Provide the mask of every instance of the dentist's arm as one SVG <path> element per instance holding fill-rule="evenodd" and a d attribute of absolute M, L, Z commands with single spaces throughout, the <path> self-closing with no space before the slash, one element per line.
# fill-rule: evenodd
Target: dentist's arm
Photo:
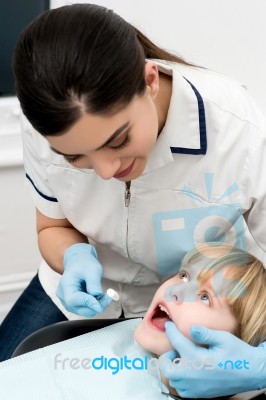
<path fill-rule="evenodd" d="M 63 273 L 64 269 L 63 261 L 66 250 L 72 245 L 78 243 L 88 243 L 87 237 L 85 236 L 75 229 L 67 219 L 56 219 L 50 218 L 41 213 L 37 208 L 36 211 L 36 220 L 38 239 L 38 243 L 41 254 L 44 259 L 52 269 L 61 274 Z"/>
<path fill-rule="evenodd" d="M 208 345 L 208 349 L 196 345 L 191 341 L 182 335 L 173 322 L 166 322 L 166 333 L 168 338 L 175 350 L 164 354 L 160 357 L 162 368 L 162 374 L 169 380 L 169 384 L 183 397 L 196 398 L 206 398 L 217 397 L 236 394 L 242 392 L 266 388 L 266 342 L 262 343 L 257 347 L 250 346 L 232 334 L 224 331 L 217 331 L 198 326 L 194 326 L 191 330 L 191 337 L 198 343 Z M 191 361 L 192 368 L 175 368 L 173 363 L 163 361 L 166 357 L 172 361 L 177 357 Z M 224 364 L 229 360 L 233 361 L 234 369 L 231 363 Z M 195 369 L 193 367 L 193 360 L 197 360 Z M 202 368 L 196 368 L 200 364 Z M 211 365 L 208 363 L 212 360 Z"/>
<path fill-rule="evenodd" d="M 58 288 L 56 293 L 65 308 L 70 312 L 87 317 L 91 317 L 105 309 L 110 304 L 111 300 L 102 290 L 101 284 L 102 272 L 102 267 L 97 257 L 96 249 L 88 243 L 87 238 L 73 227 L 67 219 L 60 220 L 48 218 L 37 210 L 36 218 L 37 222 L 38 241 L 41 254 L 50 267 L 62 275 Z"/>

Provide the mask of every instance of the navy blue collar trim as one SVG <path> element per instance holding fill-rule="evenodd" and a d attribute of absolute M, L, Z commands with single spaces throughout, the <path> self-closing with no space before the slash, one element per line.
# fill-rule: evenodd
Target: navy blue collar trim
<path fill-rule="evenodd" d="M 58 201 L 56 198 L 48 196 L 42 193 L 36 186 L 33 181 L 27 173 L 26 174 L 26 178 L 30 181 L 34 188 L 40 196 L 49 201 L 55 202 L 59 202 Z"/>
<path fill-rule="evenodd" d="M 200 149 L 194 149 L 178 147 L 170 147 L 172 153 L 191 154 L 197 155 L 200 154 L 206 154 L 207 150 L 207 144 L 206 125 L 205 112 L 203 99 L 202 98 L 200 94 L 193 84 L 185 78 L 188 83 L 189 83 L 195 94 L 198 102 L 199 121 L 200 137 Z"/>

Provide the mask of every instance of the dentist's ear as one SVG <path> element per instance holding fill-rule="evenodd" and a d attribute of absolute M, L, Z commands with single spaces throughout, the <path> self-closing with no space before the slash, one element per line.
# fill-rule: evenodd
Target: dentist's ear
<path fill-rule="evenodd" d="M 147 61 L 145 65 L 144 76 L 145 74 L 146 89 L 150 96 L 154 99 L 155 99 L 159 91 L 159 73 L 157 65 L 153 62 L 151 61 Z"/>

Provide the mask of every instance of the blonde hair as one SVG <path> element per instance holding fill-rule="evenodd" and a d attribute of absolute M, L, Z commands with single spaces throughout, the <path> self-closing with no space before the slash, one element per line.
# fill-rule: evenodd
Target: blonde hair
<path fill-rule="evenodd" d="M 187 253 L 182 262 L 181 268 L 188 267 L 193 264 L 198 263 L 203 267 L 198 277 L 199 282 L 204 282 L 214 273 L 228 267 L 230 274 L 230 279 L 225 279 L 222 283 L 222 291 L 226 290 L 227 303 L 238 322 L 237 330 L 235 333 L 240 339 L 251 345 L 256 346 L 266 340 L 266 298 L 265 294 L 266 282 L 266 270 L 261 262 L 254 256 L 244 251 L 226 244 L 210 243 L 199 244 L 197 248 Z"/>

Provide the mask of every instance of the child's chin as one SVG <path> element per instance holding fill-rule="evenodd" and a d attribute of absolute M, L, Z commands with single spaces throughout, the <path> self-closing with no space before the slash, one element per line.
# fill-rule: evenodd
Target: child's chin
<path fill-rule="evenodd" d="M 145 326 L 144 328 L 143 323 L 141 323 L 136 330 L 134 334 L 134 338 L 137 344 L 143 348 L 144 349 L 158 356 L 159 356 L 173 349 L 172 345 L 169 342 L 166 337 L 160 338 L 160 342 L 159 346 L 158 343 L 159 339 L 150 337 L 148 338 L 147 332 L 145 330 Z"/>
<path fill-rule="evenodd" d="M 152 345 L 147 343 L 147 345 L 145 346 L 141 346 L 146 350 L 154 354 L 158 357 L 169 351 L 173 349 L 173 348 L 170 344 L 166 343 L 161 343 L 158 347 L 158 344 L 156 344 Z"/>
<path fill-rule="evenodd" d="M 144 340 L 145 336 L 143 332 L 142 331 L 142 322 L 140 326 L 138 326 L 138 327 L 135 331 L 134 336 L 134 340 L 142 347 L 144 347 Z"/>
<path fill-rule="evenodd" d="M 170 351 L 171 350 L 173 350 L 173 346 L 171 346 L 171 345 L 167 343 L 168 344 L 162 345 L 158 350 L 157 348 L 157 352 L 154 353 L 158 356 L 162 356 L 161 355 Z"/>

